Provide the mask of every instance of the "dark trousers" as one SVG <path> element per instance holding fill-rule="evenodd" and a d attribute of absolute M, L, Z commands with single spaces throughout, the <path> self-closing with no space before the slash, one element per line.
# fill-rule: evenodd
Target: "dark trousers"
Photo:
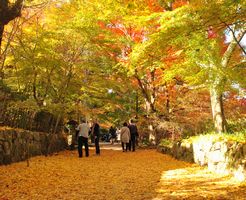
<path fill-rule="evenodd" d="M 99 155 L 100 155 L 100 149 L 99 142 L 99 138 L 97 138 L 99 137 L 95 138 L 95 142 L 96 154 Z"/>
<path fill-rule="evenodd" d="M 122 145 L 122 149 L 123 151 L 127 151 L 129 149 L 130 151 L 129 147 L 129 143 L 126 143 L 122 142 L 121 145 Z"/>
<path fill-rule="evenodd" d="M 85 146 L 86 157 L 90 156 L 89 155 L 88 140 L 89 139 L 82 136 L 79 136 L 78 139 L 78 149 L 79 157 L 82 157 L 83 156 L 82 147 Z"/>
<path fill-rule="evenodd" d="M 136 137 L 137 136 L 131 136 L 131 139 L 129 143 L 129 148 L 130 152 L 132 148 L 132 151 L 135 151 Z"/>

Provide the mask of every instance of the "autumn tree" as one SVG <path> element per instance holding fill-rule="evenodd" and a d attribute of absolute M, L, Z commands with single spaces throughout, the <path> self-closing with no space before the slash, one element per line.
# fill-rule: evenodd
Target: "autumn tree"
<path fill-rule="evenodd" d="M 244 25 L 245 15 L 242 10 L 243 2 L 219 1 L 214 2 L 177 0 L 173 1 L 147 0 L 130 1 L 100 0 L 91 1 L 51 1 L 44 9 L 37 13 L 27 7 L 18 25 L 18 30 L 11 39 L 6 55 L 4 83 L 13 89 L 25 95 L 29 101 L 34 101 L 40 109 L 48 109 L 60 116 L 78 112 L 87 116 L 98 115 L 106 120 L 111 121 L 130 118 L 140 111 L 142 115 L 157 114 L 161 116 L 165 115 L 167 120 L 172 119 L 172 115 L 180 108 L 185 105 L 186 92 L 204 88 L 204 101 L 208 101 L 206 91 L 210 92 L 211 106 L 216 129 L 220 132 L 225 130 L 225 117 L 223 111 L 223 91 L 229 90 L 233 84 L 239 84 L 242 88 L 245 83 L 242 78 L 244 74 L 243 65 L 242 50 L 245 53 L 240 41 L 244 34 Z M 233 37 L 228 43 L 224 43 L 230 32 Z M 18 0 L 15 4 L 7 4 L 9 9 L 17 5 Z"/>
<path fill-rule="evenodd" d="M 38 14 L 33 15 L 32 18 L 26 21 L 25 15 L 21 20 L 21 25 L 19 30 L 16 34 L 10 45 L 6 65 L 11 66 L 6 68 L 5 73 L 5 83 L 11 84 L 12 90 L 23 93 L 27 98 L 29 102 L 34 100 L 38 106 L 38 111 L 42 110 L 46 110 L 57 116 L 57 125 L 64 116 L 75 105 L 71 101 L 76 99 L 75 93 L 79 93 L 81 85 L 81 80 L 86 74 L 79 69 L 82 64 L 83 57 L 81 56 L 84 51 L 86 51 L 87 45 L 85 40 L 77 34 L 70 31 L 65 22 L 67 18 L 67 13 L 64 11 L 59 17 L 64 17 L 63 24 L 59 24 L 56 20 L 55 16 L 57 9 L 58 9 L 54 3 Z M 52 11 L 50 16 L 45 12 L 49 12 Z M 62 37 L 65 35 L 69 35 L 69 37 Z"/>
<path fill-rule="evenodd" d="M 29 20 L 23 23 L 10 45 L 8 57 L 6 64 L 11 67 L 5 70 L 6 74 L 5 81 L 11 84 L 12 88 L 28 96 L 29 100 L 34 100 L 41 109 L 45 109 L 59 116 L 78 112 L 84 115 L 89 116 L 93 114 L 108 116 L 108 120 L 112 121 L 112 112 L 115 111 L 126 115 L 129 110 L 120 105 L 130 100 L 129 95 L 124 97 L 124 93 L 128 90 L 129 86 L 125 88 L 118 84 L 116 79 L 122 83 L 127 83 L 126 78 L 120 76 L 116 77 L 113 76 L 113 66 L 117 64 L 114 58 L 113 60 L 109 49 L 113 47 L 105 45 L 106 40 L 99 40 L 102 30 L 98 23 L 94 23 L 98 20 L 96 14 L 92 9 L 91 4 L 87 7 L 78 3 L 80 2 L 58 4 L 50 4 L 45 10 L 34 16 Z M 118 51 L 117 49 L 112 51 Z"/>
<path fill-rule="evenodd" d="M 179 56 L 184 61 L 173 64 L 164 77 L 165 81 L 178 75 L 183 77 L 189 84 L 207 88 L 210 92 L 212 112 L 215 128 L 218 132 L 222 132 L 226 131 L 226 124 L 223 106 L 223 93 L 226 85 L 231 85 L 235 79 L 237 83 L 244 83 L 237 76 L 235 71 L 241 72 L 242 75 L 243 70 L 233 70 L 243 62 L 242 56 L 240 59 L 240 52 L 235 51 L 240 47 L 239 42 L 245 34 L 244 20 L 245 16 L 241 10 L 242 2 L 235 3 L 226 1 L 218 2 L 201 3 L 198 1 L 190 4 L 168 12 L 160 13 L 156 16 L 160 24 L 159 31 L 149 36 L 150 40 L 144 45 L 144 52 L 151 52 L 153 47 L 163 49 L 169 46 L 181 51 L 179 52 Z M 225 36 L 225 30 L 233 31 L 234 36 L 227 44 L 223 44 Z M 235 74 L 230 73 L 232 70 Z"/>

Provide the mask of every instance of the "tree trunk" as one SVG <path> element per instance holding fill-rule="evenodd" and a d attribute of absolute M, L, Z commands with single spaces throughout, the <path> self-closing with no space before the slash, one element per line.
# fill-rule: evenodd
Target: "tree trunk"
<path fill-rule="evenodd" d="M 1 21 L 0 24 L 0 61 L 1 59 L 1 54 L 2 56 L 1 48 L 2 40 L 4 29 L 4 25 L 1 24 Z"/>
<path fill-rule="evenodd" d="M 217 86 L 212 86 L 210 89 L 210 94 L 211 104 L 213 120 L 215 128 L 218 133 L 226 132 L 226 123 L 225 116 L 223 108 L 223 104 L 222 95 L 216 87 Z"/>
<path fill-rule="evenodd" d="M 136 90 L 136 109 L 135 107 L 136 115 L 136 119 L 138 119 L 139 107 L 139 101 L 138 90 Z"/>
<path fill-rule="evenodd" d="M 136 75 L 135 76 L 135 77 L 137 80 L 143 96 L 144 96 L 145 101 L 146 105 L 146 111 L 148 115 L 150 112 L 154 113 L 156 112 L 155 103 L 156 98 L 155 95 L 155 89 L 151 88 L 150 86 L 146 84 L 146 85 L 143 84 L 140 78 Z"/>
<path fill-rule="evenodd" d="M 151 107 L 149 102 L 145 97 L 145 109 L 147 114 L 149 114 L 151 109 Z"/>
<path fill-rule="evenodd" d="M 23 4 L 24 0 L 18 0 L 14 3 L 9 3 L 9 1 L 7 0 L 0 0 L 0 48 L 1 46 L 2 39 L 4 27 L 6 25 L 12 20 L 21 15 L 21 11 Z"/>
<path fill-rule="evenodd" d="M 56 134 L 58 126 L 58 125 L 60 122 L 61 114 L 58 114 L 56 121 L 56 122 L 53 133 Z"/>
<path fill-rule="evenodd" d="M 223 77 L 217 77 L 213 82 L 213 84 L 210 89 L 210 97 L 211 101 L 212 113 L 214 123 L 216 131 L 220 133 L 222 132 L 226 132 L 227 130 L 226 126 L 226 122 L 223 105 L 222 92 L 221 88 L 224 84 L 223 83 Z M 236 42 L 241 40 L 245 34 L 245 33 L 244 29 L 241 29 L 238 34 L 237 38 L 234 38 L 228 46 L 222 58 L 221 63 L 222 68 L 227 68 L 232 55 L 238 43 Z"/>
<path fill-rule="evenodd" d="M 168 88 L 166 84 L 165 83 L 165 87 L 166 101 L 166 106 L 165 104 L 166 112 L 166 116 L 165 116 L 167 121 L 169 121 L 170 109 L 170 97 Z"/>

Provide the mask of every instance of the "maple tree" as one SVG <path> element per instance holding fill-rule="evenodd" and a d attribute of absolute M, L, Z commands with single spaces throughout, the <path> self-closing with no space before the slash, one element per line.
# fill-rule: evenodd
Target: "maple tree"
<path fill-rule="evenodd" d="M 125 71 L 125 75 L 129 77 L 132 81 L 133 86 L 135 86 L 135 90 L 138 90 L 138 87 L 146 103 L 146 113 L 154 112 L 153 113 L 157 112 L 155 104 L 157 99 L 158 94 L 163 93 L 166 84 L 159 84 L 161 75 L 160 68 L 158 70 L 150 55 L 145 56 L 145 60 L 138 63 L 134 62 L 134 57 L 131 53 L 134 48 L 138 48 L 138 46 L 146 40 L 148 31 L 152 31 L 157 28 L 157 26 L 149 27 L 148 28 L 144 25 L 141 25 L 138 19 L 142 17 L 141 15 L 145 16 L 149 15 L 152 11 L 152 6 L 151 2 L 144 2 L 140 5 L 133 1 L 129 5 L 130 9 L 126 10 L 119 18 L 119 13 L 110 15 L 110 19 L 105 19 L 104 22 L 100 20 L 100 25 L 104 30 L 106 29 L 110 33 L 111 41 L 117 42 L 113 46 L 117 45 L 122 50 L 118 54 L 112 53 L 112 54 L 118 62 L 117 68 L 119 67 L 118 71 Z M 167 113 L 169 110 L 169 99 L 167 99 Z M 149 5 L 146 3 L 150 3 L 149 7 L 144 6 L 144 10 L 142 5 Z M 120 39 L 116 40 L 115 37 L 120 38 Z M 168 93 L 168 90 L 165 91 Z"/>
<path fill-rule="evenodd" d="M 164 80 L 169 80 L 174 78 L 178 75 L 183 77 L 188 83 L 207 87 L 210 91 L 212 112 L 216 130 L 220 132 L 226 131 L 226 125 L 222 101 L 223 88 L 226 82 L 230 84 L 228 81 L 234 79 L 235 75 L 229 77 L 226 75 L 235 64 L 231 57 L 236 56 L 235 51 L 236 47 L 243 36 L 245 32 L 243 23 L 238 26 L 238 21 L 243 20 L 245 15 L 239 9 L 242 2 L 235 3 L 219 2 L 204 4 L 204 5 L 197 0 L 198 4 L 194 3 L 179 8 L 172 11 L 160 13 L 153 15 L 160 24 L 159 30 L 149 36 L 149 40 L 141 45 L 141 49 L 136 49 L 135 55 L 140 60 L 147 54 L 151 53 L 160 60 L 157 53 L 161 52 L 161 53 L 165 52 L 165 49 L 174 49 L 174 55 L 178 56 L 181 60 L 176 63 L 172 61 L 171 66 L 166 72 L 168 72 L 164 76 Z M 240 32 L 237 36 L 238 38 L 234 37 L 226 47 L 222 44 L 223 42 L 224 30 L 229 27 L 225 24 L 236 24 L 235 28 Z M 243 83 L 243 78 L 236 78 L 238 83 Z M 243 61 L 242 57 L 237 60 L 242 63 Z M 224 52 L 222 49 L 223 45 L 225 48 Z M 155 53 L 151 50 L 155 48 Z M 239 70 L 241 74 L 244 70 Z M 148 20 L 151 18 L 149 17 L 144 20 Z M 216 10 L 216 18 L 215 15 L 214 10 Z"/>
<path fill-rule="evenodd" d="M 89 117 L 94 113 L 98 115 L 106 121 L 118 121 L 141 115 L 165 116 L 165 120 L 176 120 L 182 111 L 192 118 L 192 113 L 197 116 L 195 105 L 191 113 L 185 111 L 192 110 L 185 99 L 196 90 L 199 97 L 200 89 L 210 92 L 210 100 L 206 99 L 209 93 L 203 92 L 205 101 L 203 106 L 208 110 L 207 102 L 211 101 L 212 112 L 216 129 L 221 132 L 226 130 L 226 125 L 222 99 L 224 91 L 230 91 L 234 90 L 232 86 L 238 84 L 241 89 L 245 86 L 242 51 L 245 53 L 240 41 L 244 34 L 244 23 L 245 15 L 242 11 L 243 1 L 233 2 L 219 1 L 211 2 L 178 0 L 174 1 L 143 0 L 139 1 L 73 1 L 51 2 L 37 12 L 33 7 L 25 8 L 19 21 L 15 26 L 15 32 L 10 38 L 2 67 L 5 76 L 3 83 L 25 95 L 29 101 L 34 101 L 40 109 L 48 109 L 59 116 L 64 117 L 80 112 Z M 14 22 L 8 24 L 5 30 L 5 38 L 14 26 Z M 229 43 L 223 43 L 230 32 L 233 36 Z M 4 45 L 8 44 L 4 39 Z"/>

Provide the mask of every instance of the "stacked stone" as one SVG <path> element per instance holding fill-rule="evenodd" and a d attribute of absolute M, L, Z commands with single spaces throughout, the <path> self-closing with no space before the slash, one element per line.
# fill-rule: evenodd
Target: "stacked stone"
<path fill-rule="evenodd" d="M 234 174 L 235 177 L 241 181 L 246 180 L 246 144 L 244 143 L 235 142 L 223 140 L 219 141 L 215 139 L 210 139 L 201 137 L 201 139 L 198 139 L 192 142 L 182 141 L 184 142 L 178 142 L 174 143 L 171 147 L 169 146 L 162 146 L 158 148 L 160 152 L 169 154 L 178 159 L 190 162 L 194 162 L 202 166 L 208 166 L 208 169 L 214 172 L 222 174 Z"/>
<path fill-rule="evenodd" d="M 25 160 L 30 157 L 38 155 L 46 155 L 63 150 L 67 147 L 67 143 L 64 135 L 60 134 L 51 134 L 40 132 L 33 132 L 25 130 L 17 129 L 6 128 L 6 129 L 0 131 L 0 164 L 9 164 L 11 163 Z"/>

